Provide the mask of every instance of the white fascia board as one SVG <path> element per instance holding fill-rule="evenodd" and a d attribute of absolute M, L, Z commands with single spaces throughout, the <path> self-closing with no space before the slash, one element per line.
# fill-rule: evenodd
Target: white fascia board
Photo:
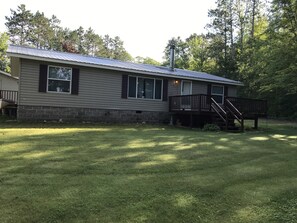
<path fill-rule="evenodd" d="M 7 52 L 7 55 L 11 57 L 15 57 L 19 58 L 28 59 L 47 62 L 64 64 L 80 66 L 87 67 L 97 68 L 111 70 L 119 71 L 128 72 L 153 76 L 157 76 L 164 77 L 181 79 L 188 80 L 203 81 L 201 82 L 216 83 L 229 85 L 238 86 L 243 86 L 243 83 L 240 82 L 236 83 L 224 81 L 219 81 L 200 78 L 197 78 L 182 76 L 171 74 L 167 74 L 154 72 L 150 72 L 132 69 L 113 67 L 114 66 L 98 65 L 94 64 L 71 61 L 42 57 L 32 56 L 22 54 L 14 53 Z"/>

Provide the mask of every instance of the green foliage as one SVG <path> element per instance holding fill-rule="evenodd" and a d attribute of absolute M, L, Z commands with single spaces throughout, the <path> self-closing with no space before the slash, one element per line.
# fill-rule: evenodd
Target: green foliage
<path fill-rule="evenodd" d="M 10 71 L 9 62 L 9 61 L 6 55 L 6 52 L 8 45 L 7 43 L 9 38 L 7 34 L 5 33 L 0 33 L 0 70 L 8 72 Z"/>
<path fill-rule="evenodd" d="M 206 72 L 215 73 L 216 69 L 216 65 L 214 59 L 210 57 L 209 40 L 206 36 L 202 34 L 201 35 L 193 34 L 185 40 L 182 40 L 180 37 L 169 40 L 166 47 L 164 52 L 165 54 L 165 61 L 163 65 L 169 65 L 170 49 L 170 45 L 173 44 L 175 45 L 175 68 L 187 69 Z"/>
<path fill-rule="evenodd" d="M 21 45 L 30 45 L 31 32 L 33 28 L 33 14 L 29 11 L 31 10 L 27 10 L 25 4 L 20 4 L 22 5 L 18 6 L 16 11 L 11 9 L 11 17 L 5 16 L 5 19 L 8 21 L 4 24 L 8 27 L 8 33 L 10 37 L 10 41 L 14 44 Z"/>
<path fill-rule="evenodd" d="M 175 67 L 177 68 L 184 69 L 188 69 L 189 67 L 189 62 L 190 58 L 189 53 L 189 48 L 188 44 L 179 37 L 175 38 L 173 38 L 167 42 L 167 45 L 164 52 L 165 54 L 165 58 L 164 56 L 165 61 L 163 64 L 163 65 L 168 66 L 170 63 L 170 47 L 172 44 L 175 45 Z"/>
<path fill-rule="evenodd" d="M 202 130 L 205 131 L 215 132 L 220 131 L 220 127 L 218 125 L 214 124 L 205 124 Z"/>
<path fill-rule="evenodd" d="M 269 114 L 273 116 L 282 116 L 289 117 L 294 116 L 297 109 L 297 28 L 297 0 L 273 0 L 269 5 L 263 0 L 216 0 L 217 7 L 209 11 L 210 22 L 206 26 L 208 33 L 205 35 L 192 35 L 184 41 L 179 38 L 174 38 L 168 41 L 165 51 L 165 57 L 169 62 L 169 45 L 172 41 L 177 45 L 176 67 L 200 71 L 204 71 L 233 79 L 242 81 L 244 85 L 239 92 L 239 96 L 254 98 L 264 98 L 268 100 L 269 110 Z"/>
<path fill-rule="evenodd" d="M 137 56 L 134 61 L 137 63 L 148 64 L 159 66 L 161 65 L 161 63 L 149 57 L 144 57 L 146 58 L 138 56 Z"/>
<path fill-rule="evenodd" d="M 74 53 L 86 54 L 87 55 L 98 56 L 127 61 L 132 61 L 132 56 L 125 50 L 123 41 L 117 36 L 113 38 L 107 35 L 103 37 L 95 33 L 91 27 L 85 30 L 82 26 L 75 30 L 71 30 L 60 26 L 60 20 L 54 15 L 50 18 L 46 17 L 43 12 L 38 11 L 34 14 L 29 9 L 28 11 L 23 3 L 22 5 L 18 6 L 17 10 L 11 10 L 11 16 L 7 16 L 5 17 L 7 21 L 5 24 L 7 27 L 11 43 L 19 45 L 24 45 L 44 49 L 49 49 Z"/>

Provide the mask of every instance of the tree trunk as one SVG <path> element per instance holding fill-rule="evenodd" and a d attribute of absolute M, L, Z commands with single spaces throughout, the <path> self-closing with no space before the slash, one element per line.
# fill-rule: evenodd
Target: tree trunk
<path fill-rule="evenodd" d="M 256 6 L 257 0 L 252 0 L 252 17 L 251 32 L 251 37 L 253 40 L 254 36 L 255 21 L 256 11 Z"/>

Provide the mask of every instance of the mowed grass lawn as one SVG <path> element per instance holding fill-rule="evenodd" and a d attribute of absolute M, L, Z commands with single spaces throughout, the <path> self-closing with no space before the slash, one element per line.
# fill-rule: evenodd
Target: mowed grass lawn
<path fill-rule="evenodd" d="M 260 131 L 247 131 L 243 133 L 208 132 L 164 126 L 128 125 L 48 124 L 0 123 L 0 222 L 164 222 L 297 222 L 297 124 L 263 121 Z"/>

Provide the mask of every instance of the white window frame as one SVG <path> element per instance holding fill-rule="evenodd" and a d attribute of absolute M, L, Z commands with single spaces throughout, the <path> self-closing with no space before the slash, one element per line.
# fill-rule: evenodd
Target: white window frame
<path fill-rule="evenodd" d="M 220 104 L 224 104 L 224 97 L 225 93 L 224 90 L 225 90 L 223 85 L 211 85 L 211 95 L 220 96 L 222 96 L 222 103 L 217 103 Z M 222 87 L 223 89 L 222 93 L 223 92 L 222 94 L 214 93 L 213 92 L 213 87 Z"/>
<path fill-rule="evenodd" d="M 58 66 L 49 65 L 47 69 L 47 93 L 51 93 L 64 94 L 71 94 L 72 90 L 72 70 L 73 72 L 72 68 L 68 67 Z M 52 78 L 49 78 L 49 72 L 50 67 L 53 68 L 63 68 L 70 69 L 71 71 L 71 76 L 70 80 L 64 80 Z M 48 86 L 49 88 L 49 79 L 51 80 L 62 81 L 69 81 L 70 83 L 69 92 L 61 92 L 53 91 L 49 91 Z"/>
<path fill-rule="evenodd" d="M 140 76 L 129 75 L 128 77 L 128 81 L 127 94 L 129 99 L 138 99 L 149 100 L 153 100 L 162 101 L 163 99 L 163 79 L 157 78 L 144 77 Z M 138 79 L 140 78 L 145 79 L 149 79 L 154 80 L 153 99 L 149 98 L 138 97 Z M 133 77 L 136 78 L 136 96 L 134 97 L 129 97 L 129 86 L 130 84 L 129 77 Z M 156 82 L 156 80 L 160 80 L 161 82 L 161 98 L 159 99 L 155 99 Z"/>
<path fill-rule="evenodd" d="M 183 83 L 186 82 L 190 83 L 190 96 L 192 93 L 192 81 L 184 80 L 182 80 L 181 83 L 181 90 L 180 88 L 181 92 L 181 95 L 184 95 L 182 94 L 183 92 Z"/>

